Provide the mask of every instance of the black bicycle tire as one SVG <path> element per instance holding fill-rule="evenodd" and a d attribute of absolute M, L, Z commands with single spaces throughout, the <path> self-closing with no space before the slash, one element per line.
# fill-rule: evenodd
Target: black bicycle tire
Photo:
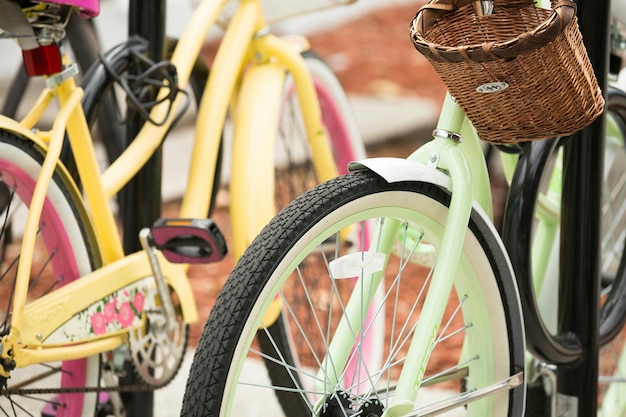
<path fill-rule="evenodd" d="M 78 231 L 82 243 L 80 247 L 74 239 L 72 248 L 80 248 L 80 253 L 72 256 L 78 256 L 89 264 L 89 271 L 98 268 L 102 263 L 96 240 L 87 211 L 81 201 L 81 197 L 78 192 L 69 175 L 60 166 L 55 169 L 52 178 L 56 192 L 63 196 L 50 199 L 50 204 L 54 213 L 59 213 L 58 207 L 67 206 L 71 214 L 66 213 L 64 217 L 59 216 L 58 225 Z M 1 130 L 2 143 L 17 150 L 22 155 L 13 159 L 19 163 L 15 165 L 20 167 L 27 163 L 31 166 L 36 163 L 40 168 L 46 153 L 32 141 L 12 132 Z M 41 398 L 36 403 L 41 404 Z M 74 279 L 80 279 L 80 275 Z M 60 388 L 55 386 L 51 389 Z M 83 269 L 83 273 L 88 272 Z M 64 202 L 60 202 L 61 198 Z"/>
<path fill-rule="evenodd" d="M 611 341 L 620 331 L 626 322 L 626 285 L 626 244 L 621 256 L 621 258 L 615 279 L 612 284 L 612 288 L 608 294 L 607 300 L 601 308 L 600 315 L 599 337 L 601 346 Z M 617 118 L 622 128 L 622 137 L 626 142 L 626 93 L 614 87 L 610 87 L 607 91 L 607 111 Z"/>
<path fill-rule="evenodd" d="M 544 322 L 539 311 L 533 284 L 531 261 L 532 236 L 530 227 L 534 214 L 541 182 L 550 160 L 554 159 L 559 148 L 568 138 L 540 141 L 524 144 L 522 148 L 521 159 L 512 182 L 504 217 L 503 238 L 517 276 L 524 313 L 528 348 L 536 357 L 548 363 L 561 364 L 572 363 L 578 359 L 583 349 L 575 335 L 569 334 L 551 334 Z M 603 309 L 600 324 L 600 336 L 601 344 L 606 344 L 616 335 L 626 321 L 626 306 L 621 302 L 626 296 L 626 257 L 622 255 L 615 288 L 608 304 Z M 626 114 L 626 95 L 619 90 L 612 87 L 607 90 L 607 109 L 616 113 Z"/>
<path fill-rule="evenodd" d="M 102 265 L 100 253 L 93 248 L 97 248 L 95 233 L 92 228 L 89 214 L 82 203 L 75 202 L 83 200 L 75 188 L 72 184 L 72 180 L 66 175 L 64 170 L 57 168 L 53 177 L 56 183 L 61 184 L 61 188 L 64 192 L 68 201 L 74 212 L 77 220 L 85 226 L 81 228 L 89 253 L 89 257 L 92 267 L 96 268 Z M 46 153 L 38 147 L 35 143 L 16 134 L 10 133 L 14 141 L 23 143 L 19 147 L 23 149 L 31 149 L 25 152 L 31 155 L 35 155 L 42 158 Z M 8 133 L 3 130 L 2 132 Z"/>
<path fill-rule="evenodd" d="M 301 196 L 270 222 L 249 248 L 236 266 L 221 292 L 206 324 L 197 350 L 188 380 L 181 415 L 188 417 L 212 415 L 217 416 L 220 408 L 230 364 L 233 359 L 233 352 L 248 316 L 272 273 L 282 258 L 307 230 L 345 202 L 377 191 L 398 190 L 422 193 L 445 205 L 449 203 L 449 193 L 432 184 L 415 182 L 389 183 L 369 171 L 342 176 L 323 184 Z M 507 328 L 511 347 L 510 370 L 523 369 L 524 349 L 521 313 L 518 302 L 516 287 L 511 273 L 497 280 L 509 324 Z M 480 215 L 473 212 L 469 226 L 482 245 L 496 245 L 493 231 Z M 509 415 L 520 416 L 524 405 L 524 386 L 511 390 Z M 488 257 L 493 268 L 504 270 L 509 268 L 506 258 L 500 259 L 492 253 Z"/>

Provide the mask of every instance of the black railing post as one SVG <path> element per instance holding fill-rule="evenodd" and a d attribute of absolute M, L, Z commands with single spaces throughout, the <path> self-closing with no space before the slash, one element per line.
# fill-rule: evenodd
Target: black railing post
<path fill-rule="evenodd" d="M 565 146 L 562 212 L 559 313 L 559 329 L 561 333 L 572 332 L 579 337 L 584 350 L 583 357 L 571 366 L 558 368 L 557 378 L 558 404 L 563 416 L 595 417 L 597 412 L 598 355 L 599 349 L 598 331 L 600 279 L 600 219 L 604 139 L 604 116 L 590 126 L 574 135 Z M 600 85 L 604 91 L 607 83 L 606 74 L 608 69 L 609 1 L 578 0 L 579 25 Z"/>
<path fill-rule="evenodd" d="M 122 204 L 124 239 L 124 246 L 126 251 L 131 252 L 139 249 L 138 233 L 141 228 L 150 225 L 160 216 L 161 190 L 161 155 L 158 151 L 144 168 L 126 188 L 123 192 Z M 130 0 L 129 5 L 129 36 L 139 35 L 149 42 L 148 57 L 156 62 L 163 59 L 165 36 L 165 19 L 166 5 L 164 0 Z M 137 117 L 136 113 L 128 114 L 127 135 L 129 141 L 137 134 L 144 121 Z"/>
<path fill-rule="evenodd" d="M 120 198 L 120 209 L 124 235 L 123 240 L 124 248 L 127 253 L 137 251 L 141 247 L 137 236 L 142 227 L 149 226 L 160 216 L 161 206 L 161 173 L 162 157 L 159 150 L 132 181 L 122 190 Z M 149 41 L 148 57 L 157 62 L 163 59 L 165 36 L 166 0 L 129 0 L 128 32 L 130 36 L 138 35 Z M 127 416 L 132 417 L 153 417 L 153 391 L 126 393 L 121 396 L 127 408 Z M 144 121 L 129 114 L 126 132 L 127 142 L 135 137 Z M 137 377 L 131 371 L 119 383 L 133 385 L 138 383 Z"/>

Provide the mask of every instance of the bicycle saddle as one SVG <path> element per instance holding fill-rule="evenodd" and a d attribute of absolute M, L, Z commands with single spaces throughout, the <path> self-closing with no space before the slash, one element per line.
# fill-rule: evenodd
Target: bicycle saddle
<path fill-rule="evenodd" d="M 100 11 L 100 0 L 36 0 L 32 1 L 26 0 L 2 0 L 0 3 L 17 3 L 21 8 L 32 7 L 39 3 L 41 4 L 45 4 L 69 6 L 77 8 L 81 14 L 86 17 L 97 17 Z"/>
<path fill-rule="evenodd" d="M 40 46 L 33 26 L 44 27 L 51 27 L 62 19 L 58 17 L 52 17 L 54 14 L 48 16 L 46 4 L 50 5 L 50 9 L 54 5 L 65 6 L 66 13 L 69 11 L 68 7 L 75 7 L 83 17 L 94 17 L 98 15 L 100 10 L 100 4 L 99 0 L 44 0 L 37 2 L 18 0 L 0 0 L 0 37 L 5 38 L 15 38 L 22 49 L 26 51 L 38 48 Z M 38 16 L 45 16 L 46 21 L 42 22 L 38 22 Z M 28 19 L 25 14 L 27 8 L 30 16 Z M 43 9 L 39 7 L 33 7 L 38 4 L 43 5 Z"/>
<path fill-rule="evenodd" d="M 54 1 L 46 0 L 39 0 L 39 2 L 44 3 L 56 4 L 76 7 L 80 12 L 84 16 L 95 17 L 99 14 L 100 10 L 100 0 L 58 0 Z"/>

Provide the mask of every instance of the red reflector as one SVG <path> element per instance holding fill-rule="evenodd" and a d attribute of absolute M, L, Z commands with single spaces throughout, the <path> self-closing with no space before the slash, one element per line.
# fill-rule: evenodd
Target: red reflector
<path fill-rule="evenodd" d="M 31 76 L 49 75 L 57 73 L 62 70 L 62 63 L 61 56 L 58 45 L 53 43 L 49 45 L 41 46 L 35 49 L 22 51 L 24 64 L 27 74 Z"/>

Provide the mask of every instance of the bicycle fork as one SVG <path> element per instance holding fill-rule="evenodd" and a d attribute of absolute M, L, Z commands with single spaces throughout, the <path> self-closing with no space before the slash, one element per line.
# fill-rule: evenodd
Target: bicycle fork
<path fill-rule="evenodd" d="M 425 370 L 438 336 L 446 304 L 441 302 L 449 297 L 461 255 L 462 248 L 472 206 L 472 192 L 453 192 L 447 221 L 440 248 L 440 255 L 436 265 L 421 317 L 415 329 L 404 366 L 397 384 L 395 394 L 390 405 L 385 411 L 384 416 L 403 416 L 412 411 Z M 363 326 L 368 322 L 365 318 L 369 306 L 383 277 L 382 268 L 380 264 L 374 273 L 363 273 L 358 280 L 323 361 L 318 379 L 324 382 L 324 391 L 330 393 L 334 392 L 339 382 L 340 372 L 324 372 L 325 368 L 344 369 L 350 358 L 355 334 L 363 333 L 366 329 L 354 328 L 356 322 Z M 453 145 L 442 148 L 441 160 L 446 159 L 447 170 L 450 174 L 454 190 L 471 190 L 471 177 L 467 163 L 459 149 Z M 384 223 L 372 240 L 372 247 L 364 256 L 390 253 L 401 226 L 399 222 L 386 218 Z M 437 164 L 439 156 L 430 162 Z M 367 378 L 376 378 L 367 374 Z"/>

